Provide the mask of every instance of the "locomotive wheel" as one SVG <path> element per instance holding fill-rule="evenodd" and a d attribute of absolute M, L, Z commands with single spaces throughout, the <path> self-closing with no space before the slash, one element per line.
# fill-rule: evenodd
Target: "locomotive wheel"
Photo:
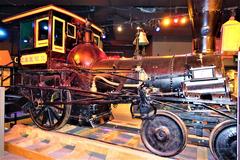
<path fill-rule="evenodd" d="M 178 154 L 179 153 L 185 148 L 187 140 L 187 129 L 183 121 L 176 115 L 171 112 L 160 110 L 162 111 L 157 111 L 157 114 L 152 118 L 154 119 L 148 119 L 143 121 L 141 132 L 141 138 L 143 143 L 147 149 L 151 151 L 151 152 L 160 156 L 167 157 L 173 156 Z"/>
<path fill-rule="evenodd" d="M 210 137 L 209 142 L 210 149 L 215 159 L 223 160 L 227 159 L 231 159 L 232 160 L 237 159 L 237 125 L 236 121 L 231 120 L 227 120 L 219 124 L 215 127 L 211 133 Z"/>
<path fill-rule="evenodd" d="M 60 128 L 64 126 L 67 122 L 70 116 L 71 112 L 71 105 L 66 104 L 68 105 L 63 104 L 59 105 L 45 105 L 39 104 L 47 100 L 52 102 L 61 100 L 66 102 L 67 101 L 71 101 L 71 95 L 69 91 L 61 91 L 63 92 L 57 91 L 48 91 L 32 90 L 32 99 L 33 104 L 30 108 L 29 110 L 31 118 L 36 125 L 40 128 L 46 130 L 55 130 Z M 44 98 L 43 96 L 39 95 L 44 95 Z"/>

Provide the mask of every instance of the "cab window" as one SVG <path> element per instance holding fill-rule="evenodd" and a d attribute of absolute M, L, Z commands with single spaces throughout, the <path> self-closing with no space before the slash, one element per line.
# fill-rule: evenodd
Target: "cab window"
<path fill-rule="evenodd" d="M 49 28 L 48 30 L 49 26 L 48 25 L 49 17 L 45 17 L 43 18 L 37 19 L 35 22 L 35 46 L 36 48 L 41 47 L 48 46 L 48 34 Z"/>
<path fill-rule="evenodd" d="M 53 27 L 52 44 L 52 50 L 56 52 L 63 53 L 65 53 L 65 21 L 63 19 L 53 16 Z"/>
<path fill-rule="evenodd" d="M 39 33 L 38 40 L 43 40 L 48 39 L 48 20 L 43 20 L 39 22 L 39 30 L 38 35 Z"/>
<path fill-rule="evenodd" d="M 67 36 L 73 39 L 76 39 L 76 26 L 70 23 L 67 23 Z"/>
<path fill-rule="evenodd" d="M 33 49 L 34 45 L 34 22 L 32 21 L 24 21 L 26 22 L 21 22 L 20 25 L 20 50 L 31 49 Z"/>

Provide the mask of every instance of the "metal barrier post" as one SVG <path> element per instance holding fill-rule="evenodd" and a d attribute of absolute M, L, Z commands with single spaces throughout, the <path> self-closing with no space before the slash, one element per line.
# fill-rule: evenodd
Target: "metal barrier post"
<path fill-rule="evenodd" d="M 5 89 L 4 87 L 0 87 L 0 156 L 1 158 L 4 154 L 4 119 L 5 115 L 4 117 L 5 113 Z"/>
<path fill-rule="evenodd" d="M 240 82 L 239 84 L 240 80 L 240 50 L 238 53 L 238 87 L 237 102 L 237 160 L 240 160 Z"/>

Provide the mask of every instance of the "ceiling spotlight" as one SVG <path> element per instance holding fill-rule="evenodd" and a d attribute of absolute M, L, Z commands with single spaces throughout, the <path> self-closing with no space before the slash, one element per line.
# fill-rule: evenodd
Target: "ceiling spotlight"
<path fill-rule="evenodd" d="M 123 29 L 122 26 L 118 26 L 117 29 L 118 32 L 122 32 Z"/>
<path fill-rule="evenodd" d="M 101 34 L 102 39 L 106 39 L 106 35 L 103 31 L 102 36 Z"/>
<path fill-rule="evenodd" d="M 179 22 L 179 18 L 174 18 L 173 22 L 176 24 Z"/>
<path fill-rule="evenodd" d="M 160 31 L 160 27 L 158 25 L 155 29 L 156 32 L 159 32 Z"/>
<path fill-rule="evenodd" d="M 171 19 L 169 18 L 164 18 L 162 23 L 163 23 L 164 26 L 169 26 L 171 22 Z"/>
<path fill-rule="evenodd" d="M 187 22 L 187 18 L 186 17 L 182 17 L 180 21 L 182 25 L 183 24 L 186 24 Z"/>

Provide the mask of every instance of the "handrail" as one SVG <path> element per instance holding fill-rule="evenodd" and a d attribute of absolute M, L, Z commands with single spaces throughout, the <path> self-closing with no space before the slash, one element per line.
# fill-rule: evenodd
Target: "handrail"
<path fill-rule="evenodd" d="M 12 66 L 9 65 L 13 64 L 13 61 L 10 62 L 4 65 L 0 65 L 0 70 L 1 74 L 0 72 L 0 78 L 1 82 L 0 83 L 0 87 L 6 87 L 8 86 L 4 86 L 4 82 L 10 78 L 12 77 L 14 79 L 13 77 L 15 73 L 14 74 L 14 69 L 15 69 L 14 65 Z M 10 73 L 10 75 L 5 78 L 3 77 L 3 73 L 5 69 L 9 69 Z"/>
<path fill-rule="evenodd" d="M 8 66 L 14 63 L 12 62 L 14 61 L 12 61 L 8 63 L 3 66 Z"/>

